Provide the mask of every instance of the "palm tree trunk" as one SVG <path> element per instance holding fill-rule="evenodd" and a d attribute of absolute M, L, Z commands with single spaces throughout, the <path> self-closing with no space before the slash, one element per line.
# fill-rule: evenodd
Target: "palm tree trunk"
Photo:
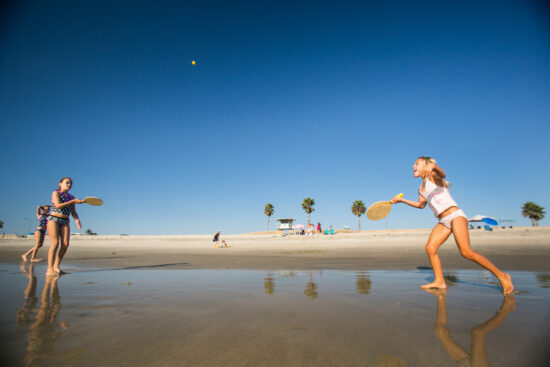
<path fill-rule="evenodd" d="M 532 218 L 531 216 L 530 220 L 531 218 L 532 226 L 536 226 L 535 218 Z"/>
<path fill-rule="evenodd" d="M 269 216 L 267 216 L 267 219 L 266 232 L 269 231 Z"/>
<path fill-rule="evenodd" d="M 361 231 L 360 222 L 360 216 L 358 216 L 358 231 Z"/>
<path fill-rule="evenodd" d="M 308 214 L 308 228 L 309 230 L 310 220 L 310 213 L 306 213 Z"/>

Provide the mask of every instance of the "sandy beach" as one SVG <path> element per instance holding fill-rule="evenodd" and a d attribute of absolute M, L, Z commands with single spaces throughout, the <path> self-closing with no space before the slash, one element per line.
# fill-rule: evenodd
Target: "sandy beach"
<path fill-rule="evenodd" d="M 228 248 L 214 248 L 211 235 L 145 236 L 72 235 L 70 248 L 63 262 L 65 268 L 73 263 L 92 267 L 115 268 L 155 267 L 160 268 L 229 269 L 399 269 L 404 270 L 430 266 L 424 248 L 430 229 L 406 230 L 372 231 L 337 233 L 333 236 L 317 235 L 312 236 L 282 235 L 273 232 L 220 236 L 232 247 Z M 498 266 L 507 270 L 532 271 L 550 270 L 550 227 L 519 227 L 504 229 L 498 228 L 491 232 L 478 229 L 470 231 L 472 248 L 486 256 Z M 8 263 L 19 262 L 21 253 L 33 246 L 34 238 L 7 238 L 0 242 L 0 260 Z M 477 265 L 462 258 L 451 236 L 439 251 L 445 269 L 478 269 Z M 48 237 L 37 255 L 45 260 L 49 242 Z"/>

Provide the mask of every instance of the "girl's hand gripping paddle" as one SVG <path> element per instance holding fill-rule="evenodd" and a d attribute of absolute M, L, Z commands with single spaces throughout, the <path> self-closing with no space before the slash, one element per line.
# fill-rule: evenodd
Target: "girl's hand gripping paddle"
<path fill-rule="evenodd" d="M 373 203 L 367 210 L 366 215 L 370 220 L 379 220 L 384 218 L 390 213 L 391 207 L 393 204 L 391 200 L 389 201 L 381 201 Z M 403 197 L 403 193 L 396 195 L 399 197 Z"/>
<path fill-rule="evenodd" d="M 103 204 L 103 200 L 100 199 L 95 197 L 85 197 L 83 200 L 84 203 L 95 206 L 100 206 Z"/>

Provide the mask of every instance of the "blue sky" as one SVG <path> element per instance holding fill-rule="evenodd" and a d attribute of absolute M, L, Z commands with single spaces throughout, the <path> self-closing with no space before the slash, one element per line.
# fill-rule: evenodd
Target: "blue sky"
<path fill-rule="evenodd" d="M 524 201 L 534 201 L 548 209 L 550 205 L 549 135 L 550 129 L 550 9 L 541 1 L 430 1 L 416 2 L 342 1 L 335 3 L 292 1 L 197 1 L 191 2 L 81 1 L 25 2 L 6 6 L 0 28 L 0 100 L 2 176 L 0 183 L 0 218 L 7 233 L 26 233 L 37 204 L 47 203 L 61 176 L 73 177 L 76 197 L 99 196 L 106 202 L 103 207 L 78 206 L 84 229 L 106 234 L 175 234 L 208 233 L 220 228 L 228 234 L 265 230 L 264 205 L 269 202 L 275 206 L 274 218 L 291 216 L 303 224 L 307 219 L 300 202 L 310 196 L 317 202 L 312 219 L 326 225 L 357 227 L 350 206 L 357 199 L 369 204 L 401 192 L 414 199 L 420 182 L 412 177 L 411 166 L 418 155 L 433 155 L 448 174 L 454 197 L 468 215 L 483 214 L 514 220 L 513 225 L 529 225 L 519 210 Z M 397 205 L 388 219 L 389 228 L 428 228 L 436 224 L 431 212 Z M 383 229 L 386 223 L 362 220 L 362 229 Z"/>

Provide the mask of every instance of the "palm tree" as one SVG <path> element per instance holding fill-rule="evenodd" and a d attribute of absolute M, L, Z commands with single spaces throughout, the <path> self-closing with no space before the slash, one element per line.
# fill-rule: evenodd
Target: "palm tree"
<path fill-rule="evenodd" d="M 545 213 L 544 208 L 540 206 L 533 202 L 525 202 L 522 207 L 522 215 L 531 219 L 532 225 L 533 226 L 538 226 L 538 221 L 544 218 Z"/>
<path fill-rule="evenodd" d="M 314 207 L 315 203 L 314 199 L 312 199 L 308 197 L 309 198 L 304 199 L 302 203 L 302 209 L 307 213 L 308 217 L 307 223 L 309 228 L 310 220 L 310 212 L 311 214 L 314 210 L 313 205 Z"/>
<path fill-rule="evenodd" d="M 266 231 L 269 231 L 269 222 L 270 216 L 272 216 L 274 212 L 274 207 L 271 203 L 267 203 L 264 208 L 264 213 L 267 217 L 267 222 Z"/>
<path fill-rule="evenodd" d="M 366 208 L 364 204 L 361 200 L 356 200 L 352 205 L 351 209 L 353 214 L 357 216 L 358 216 L 358 228 L 359 232 L 361 230 L 360 223 L 360 216 L 364 214 L 366 212 Z"/>

